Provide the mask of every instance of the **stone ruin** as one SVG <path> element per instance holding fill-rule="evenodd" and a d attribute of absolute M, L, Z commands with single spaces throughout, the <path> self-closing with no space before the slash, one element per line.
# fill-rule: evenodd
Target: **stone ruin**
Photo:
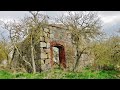
<path fill-rule="evenodd" d="M 41 51 L 40 55 L 41 65 L 42 70 L 45 70 L 55 66 L 55 64 L 57 64 L 61 67 L 63 68 L 67 68 L 67 56 L 66 58 L 67 54 L 67 49 L 72 48 L 73 48 L 73 45 L 71 44 L 70 37 L 70 33 L 63 28 L 59 26 L 54 25 L 50 25 L 49 27 L 43 29 L 44 33 L 43 36 L 40 37 L 40 51 L 41 49 L 40 53 Z M 55 52 L 55 49 L 54 48 L 56 47 L 57 52 Z M 74 53 L 72 53 L 71 57 L 72 56 L 74 56 Z M 54 53 L 57 53 L 57 57 L 56 54 Z M 71 51 L 73 52 L 75 51 Z"/>
<path fill-rule="evenodd" d="M 71 37 L 69 31 L 66 30 L 66 29 L 59 25 L 49 25 L 49 26 L 42 28 L 43 32 L 43 35 L 40 36 L 39 44 L 37 44 L 35 48 L 37 52 L 35 54 L 35 58 L 37 65 L 37 67 L 40 68 L 36 71 L 44 70 L 47 70 L 53 68 L 54 68 L 55 65 L 57 65 L 62 68 L 72 68 L 73 64 L 75 60 L 75 49 L 71 42 Z M 83 66 L 89 63 L 88 60 L 88 58 L 84 55 L 81 57 L 83 57 L 81 62 L 80 65 Z M 30 51 L 29 48 L 25 54 L 24 52 L 24 55 L 22 55 L 30 59 L 30 55 L 26 53 L 31 52 Z M 22 45 L 22 49 L 23 47 L 25 45 Z M 56 49 L 56 50 L 54 49 L 55 47 Z M 85 59 L 84 57 L 85 56 Z"/>

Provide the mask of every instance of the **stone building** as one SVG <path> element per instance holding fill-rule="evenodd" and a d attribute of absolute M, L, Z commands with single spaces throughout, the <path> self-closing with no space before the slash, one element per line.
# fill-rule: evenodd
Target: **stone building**
<path fill-rule="evenodd" d="M 62 68 L 72 68 L 73 64 L 75 60 L 75 49 L 72 44 L 71 41 L 71 37 L 69 31 L 64 28 L 62 27 L 64 26 L 58 25 L 49 25 L 43 28 L 42 29 L 43 33 L 44 34 L 40 35 L 39 41 L 40 42 L 35 45 L 35 61 L 37 69 L 37 71 L 43 70 L 47 70 L 53 68 L 54 68 L 55 65 L 57 65 Z M 31 60 L 29 52 L 30 52 L 30 45 L 29 45 L 26 47 L 23 46 L 27 46 L 22 44 L 21 45 L 20 49 L 23 57 L 26 58 L 27 61 L 32 62 L 29 60 Z M 14 57 L 15 59 L 19 57 L 20 56 L 16 56 Z M 86 61 L 83 57 L 82 61 L 85 61 Z M 26 48 L 26 52 L 25 50 Z M 82 62 L 84 63 L 86 62 Z"/>
<path fill-rule="evenodd" d="M 43 29 L 44 33 L 43 36 L 40 37 L 40 51 L 41 49 L 40 53 L 41 51 L 40 55 L 41 65 L 42 70 L 45 70 L 55 66 L 57 64 L 61 67 L 63 68 L 67 68 L 68 67 L 67 62 L 67 60 L 70 59 L 66 57 L 68 56 L 67 53 L 68 49 L 71 49 L 71 54 L 72 52 L 71 56 L 69 56 L 70 58 L 74 60 L 75 53 L 73 52 L 75 52 L 73 48 L 73 46 L 70 39 L 71 38 L 70 35 L 69 31 L 68 31 L 64 28 L 62 26 L 54 25 L 49 25 L 49 26 Z M 55 48 L 57 52 L 56 53 L 59 54 L 55 56 L 55 50 Z M 57 63 L 57 57 L 59 60 Z"/>

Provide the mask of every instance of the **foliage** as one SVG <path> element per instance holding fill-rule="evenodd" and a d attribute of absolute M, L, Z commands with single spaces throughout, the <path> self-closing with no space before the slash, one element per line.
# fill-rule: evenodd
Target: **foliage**
<path fill-rule="evenodd" d="M 35 49 L 35 45 L 39 44 L 41 34 L 42 35 L 43 35 L 43 31 L 42 31 L 43 29 L 42 28 L 46 26 L 47 26 L 48 21 L 47 23 L 47 21 L 48 17 L 45 15 L 41 14 L 37 11 L 30 11 L 30 16 L 27 16 L 22 19 L 21 19 L 18 21 L 9 22 L 7 23 L 3 22 L 3 28 L 9 31 L 9 35 L 11 43 L 13 46 L 13 52 L 11 60 L 11 63 L 14 68 L 20 68 L 22 67 L 26 69 L 26 71 L 36 73 L 37 67 L 36 68 L 35 53 L 36 53 Z M 29 56 L 26 56 L 28 55 L 29 53 Z M 27 51 L 27 55 L 26 54 Z"/>
<path fill-rule="evenodd" d="M 3 47 L 4 46 L 0 45 L 0 61 L 6 59 L 6 56 L 4 52 L 3 51 Z"/>
<path fill-rule="evenodd" d="M 40 68 L 41 70 L 40 62 L 39 64 L 37 59 L 36 61 L 37 53 L 39 54 L 40 51 L 37 51 L 37 46 L 39 46 L 40 36 L 43 35 L 43 28 L 48 26 L 48 17 L 37 12 L 30 12 L 31 16 L 24 17 L 24 18 L 19 20 L 18 22 L 14 21 L 9 23 L 4 23 L 3 27 L 9 31 L 9 35 L 11 42 L 10 47 L 8 43 L 5 42 L 4 36 L 2 42 L 0 42 L 0 64 L 2 62 L 1 61 L 7 59 L 12 65 L 8 66 L 7 68 L 20 71 L 21 68 L 24 71 L 37 73 L 35 74 L 21 73 L 14 74 L 12 77 L 12 74 L 2 71 L 1 70 L 1 75 L 5 74 L 2 78 L 5 76 L 7 79 L 7 75 L 11 77 L 18 78 L 105 78 L 113 78 L 112 76 L 108 76 L 108 73 L 112 75 L 111 73 L 115 71 L 103 71 L 105 70 L 120 70 L 120 37 L 118 36 L 114 36 L 109 38 L 105 40 L 89 42 L 91 41 L 96 37 L 101 34 L 101 22 L 99 17 L 98 17 L 96 13 L 92 12 L 78 12 L 72 13 L 74 12 L 69 12 L 68 11 L 67 16 L 63 16 L 60 18 L 58 18 L 59 20 L 62 24 L 70 33 L 71 37 L 71 41 L 73 45 L 73 46 L 69 47 L 69 49 L 65 51 L 70 54 L 67 55 L 69 56 L 66 56 L 68 60 L 67 59 L 68 66 L 71 68 L 68 70 L 72 70 L 71 67 L 73 67 L 74 72 L 77 67 L 81 67 L 79 65 L 80 59 L 82 56 L 82 54 L 91 52 L 91 55 L 93 55 L 94 63 L 92 67 L 96 70 L 102 70 L 102 71 L 98 71 L 84 70 L 80 73 L 66 72 L 59 70 L 44 72 L 40 74 L 35 72 L 37 71 L 41 71 Z M 9 55 L 12 50 L 13 50 L 13 52 L 11 60 L 9 60 Z M 71 56 L 75 51 L 75 57 Z M 70 47 L 75 47 L 75 50 L 71 50 L 73 49 Z M 77 60 L 73 61 L 74 57 Z M 17 58 L 15 58 L 15 54 Z"/>
<path fill-rule="evenodd" d="M 68 71 L 63 71 L 59 69 L 56 69 L 52 70 L 40 73 L 33 74 L 31 73 L 11 73 L 7 71 L 0 71 L 0 79 L 118 79 L 120 78 L 119 76 L 120 72 L 116 71 L 107 71 L 103 70 L 99 71 L 94 71 L 89 69 L 85 69 L 80 72 L 76 72 L 76 73 Z"/>
<path fill-rule="evenodd" d="M 7 57 L 8 53 L 7 55 L 8 51 L 5 47 L 7 46 L 3 46 L 5 45 L 1 42 L 0 43 L 0 62 L 4 60 L 7 60 Z"/>
<path fill-rule="evenodd" d="M 1 72 L 0 70 L 0 79 L 9 79 L 14 78 L 14 75 L 11 73 L 7 71 L 2 70 Z"/>
<path fill-rule="evenodd" d="M 93 12 L 73 12 L 75 13 L 71 12 L 67 12 L 67 16 L 65 16 L 63 15 L 62 17 L 58 18 L 58 21 L 64 25 L 64 27 L 66 27 L 69 31 L 71 35 L 71 41 L 73 45 L 74 45 L 76 49 L 75 64 L 73 68 L 73 71 L 75 71 L 79 64 L 79 61 L 82 55 L 87 48 L 88 50 L 88 45 L 87 45 L 91 39 L 91 38 L 95 38 L 97 36 L 101 34 L 101 30 L 100 32 L 101 26 L 101 21 L 97 14 Z"/>
<path fill-rule="evenodd" d="M 93 45 L 92 51 L 94 54 L 94 58 L 95 62 L 94 60 L 94 66 L 99 69 L 119 69 L 120 63 L 120 37 L 119 36 L 116 36 L 112 37 L 108 38 L 110 39 L 99 41 L 101 42 L 95 42 Z"/>

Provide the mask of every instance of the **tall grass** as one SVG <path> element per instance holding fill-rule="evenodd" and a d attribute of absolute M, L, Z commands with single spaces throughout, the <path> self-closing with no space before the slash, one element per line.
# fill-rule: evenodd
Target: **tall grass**
<path fill-rule="evenodd" d="M 99 71 L 94 71 L 89 69 L 85 69 L 80 72 L 75 72 L 65 71 L 58 69 L 53 69 L 55 70 L 50 70 L 45 72 L 33 74 L 31 73 L 11 73 L 7 71 L 2 70 L 1 72 L 0 70 L 0 79 L 118 79 L 120 78 L 119 74 L 120 76 L 120 72 L 116 71 L 107 71 L 103 70 Z"/>

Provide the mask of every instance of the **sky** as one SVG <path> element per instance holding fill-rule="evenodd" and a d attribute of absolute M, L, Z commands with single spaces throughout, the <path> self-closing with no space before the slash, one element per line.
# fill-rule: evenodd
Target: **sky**
<path fill-rule="evenodd" d="M 120 27 L 120 11 L 97 11 L 98 13 L 98 15 L 101 19 L 103 23 L 102 25 L 102 27 L 103 25 L 102 30 L 108 34 L 109 35 L 116 34 L 116 32 Z M 10 21 L 11 20 L 16 19 L 16 20 L 25 16 L 25 15 L 29 15 L 29 12 L 25 11 L 0 11 L 0 20 L 6 21 Z M 65 14 L 65 11 L 41 11 L 42 14 L 46 14 L 50 16 L 52 19 L 52 17 L 56 17 L 60 15 Z M 2 32 L 2 30 L 0 27 L 0 32 Z"/>

